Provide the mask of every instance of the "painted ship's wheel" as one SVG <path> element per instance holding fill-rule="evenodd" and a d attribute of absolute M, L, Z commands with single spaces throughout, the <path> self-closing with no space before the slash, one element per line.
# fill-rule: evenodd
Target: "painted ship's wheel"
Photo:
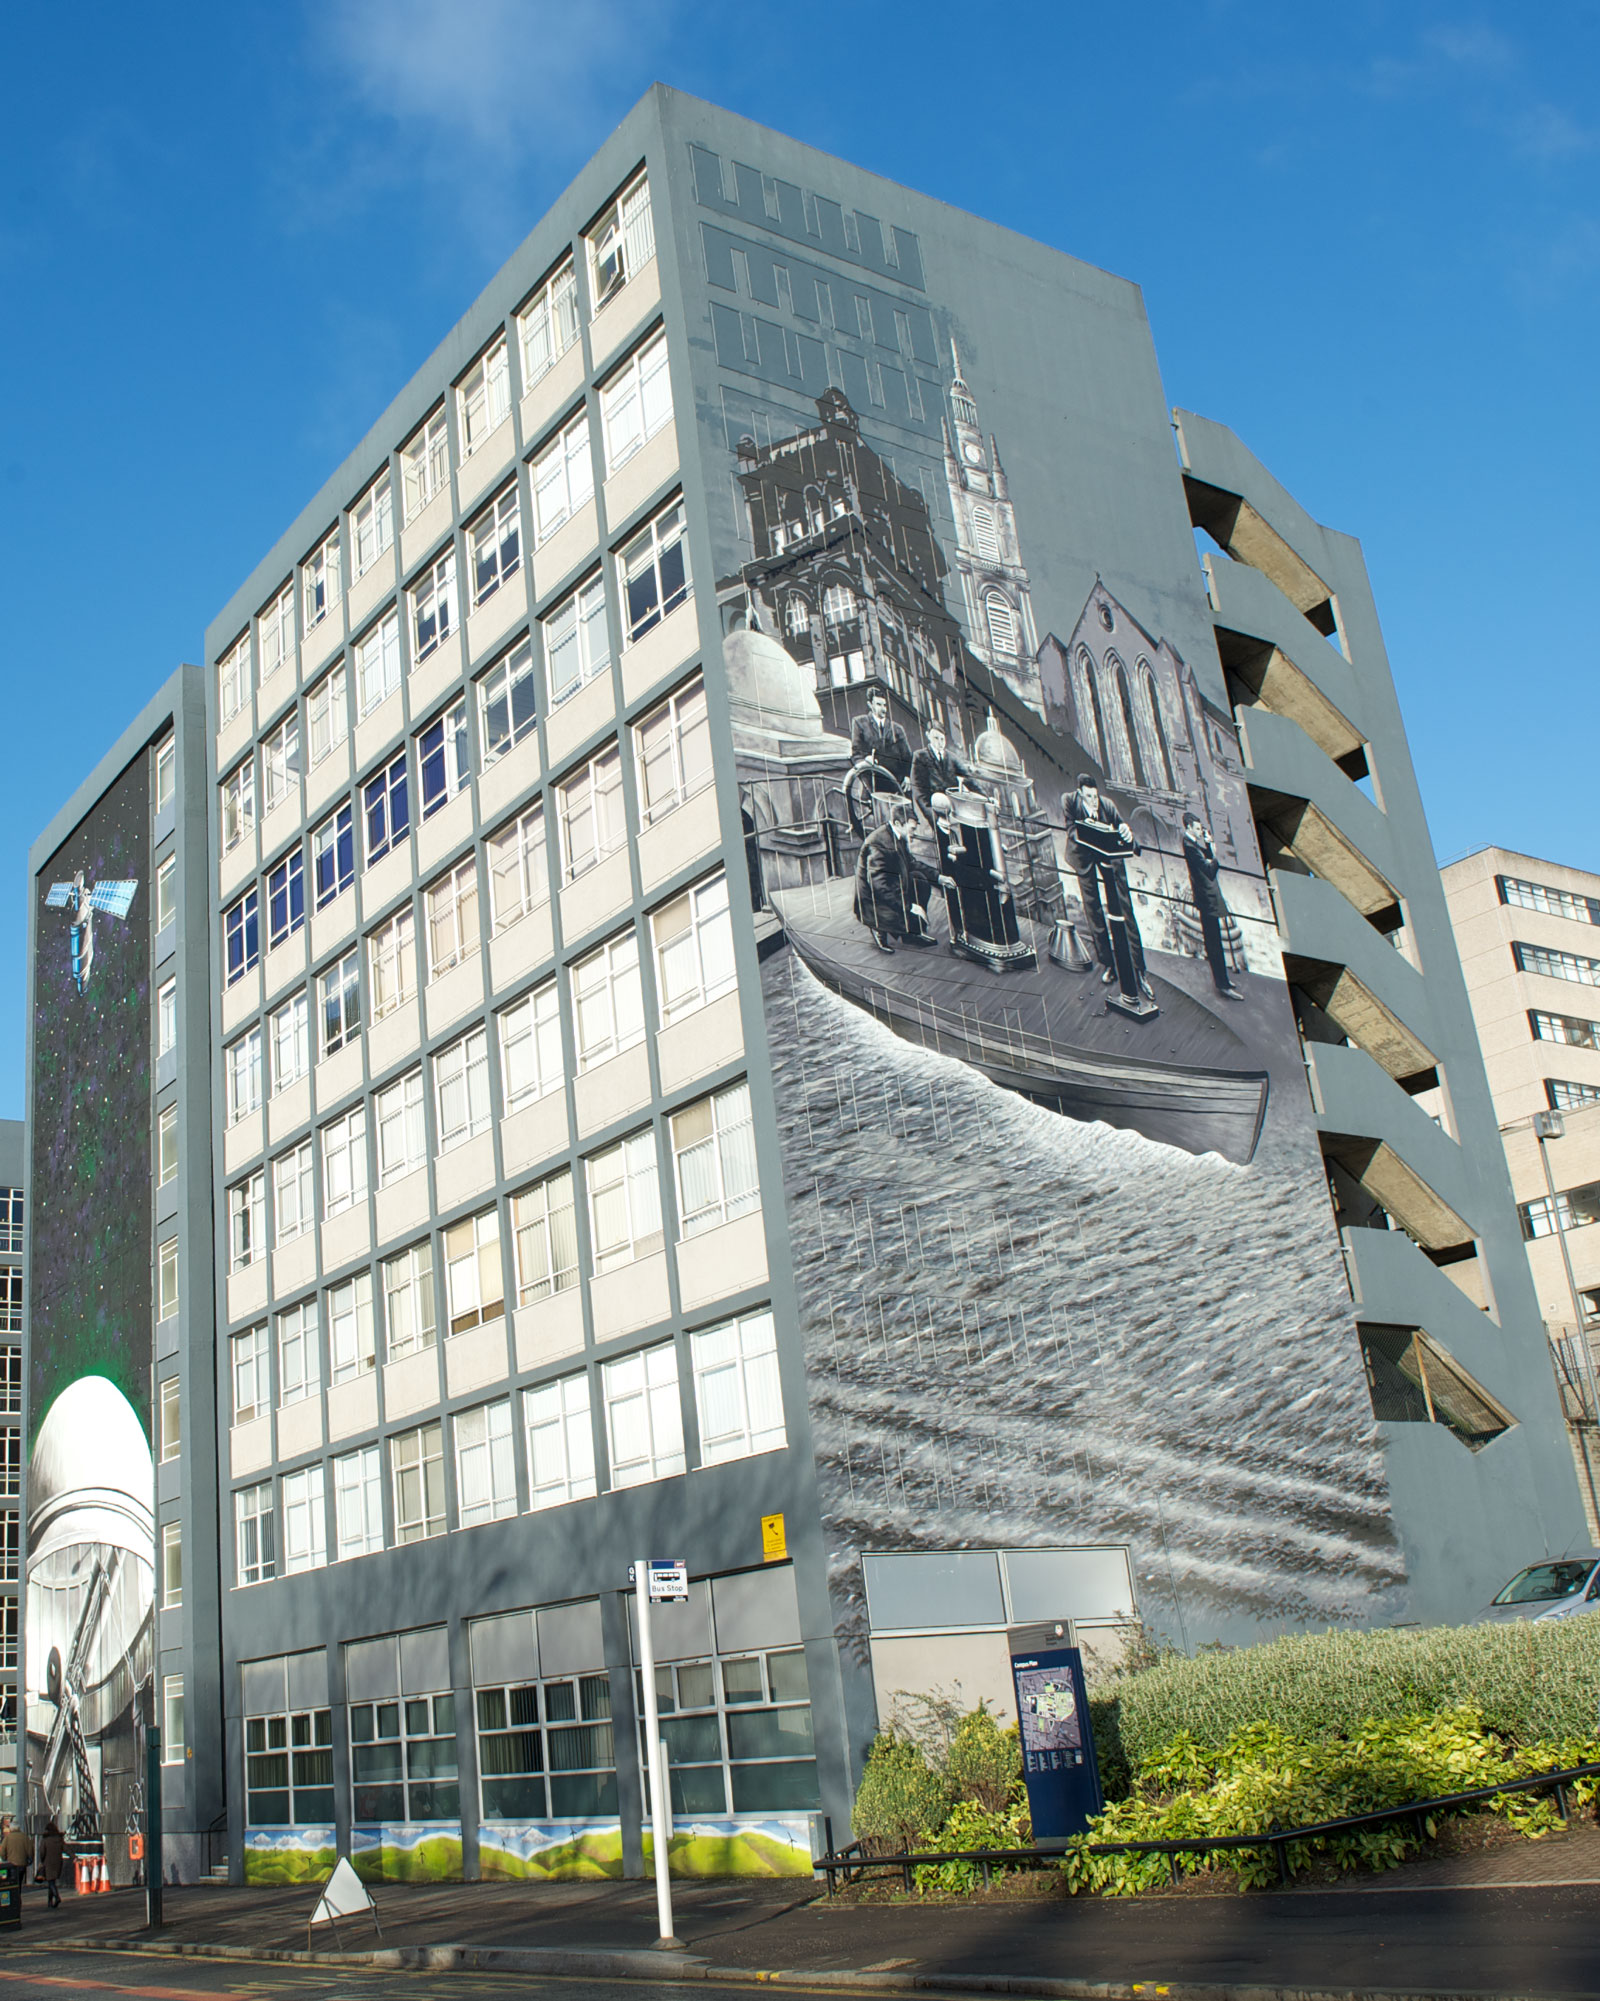
<path fill-rule="evenodd" d="M 908 797 L 904 786 L 890 771 L 870 758 L 854 768 L 844 783 L 844 799 L 851 826 L 856 836 L 863 836 L 882 821 L 883 810 L 892 799 Z"/>

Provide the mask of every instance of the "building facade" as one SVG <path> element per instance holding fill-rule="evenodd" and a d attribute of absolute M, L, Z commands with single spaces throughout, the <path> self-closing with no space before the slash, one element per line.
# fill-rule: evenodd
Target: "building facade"
<path fill-rule="evenodd" d="M 25 1152 L 23 1123 L 0 1120 L 0 1811 L 17 1812 L 16 1757 L 19 1676 L 21 1511 L 23 1448 L 22 1425 L 23 1368 Z"/>
<path fill-rule="evenodd" d="M 1600 994 L 1600 874 L 1492 847 L 1450 864 L 1440 871 L 1506 1153 L 1522 1233 L 1549 1339 L 1584 1498 L 1591 1542 L 1600 1546 L 1600 1464 L 1596 1348 L 1600 1325 L 1600 1248 L 1586 1231 L 1600 1216 Z"/>
<path fill-rule="evenodd" d="M 185 1603 L 187 1734 L 224 1798 L 230 1866 L 254 1880 L 292 1880 L 345 1851 L 371 1876 L 635 1873 L 646 1864 L 630 1563 L 681 1555 L 694 1581 L 655 1639 L 680 1870 L 806 1872 L 819 1811 L 842 1827 L 872 1730 L 909 1696 L 1009 1702 L 1008 1641 L 1065 1622 L 1106 1650 L 1136 1618 L 1186 1647 L 1315 1624 L 1466 1617 L 1516 1566 L 1583 1523 L 1481 1063 L 1359 548 L 1311 520 L 1224 429 L 1166 405 L 1136 288 L 660 87 L 639 105 L 210 625 L 199 770 L 182 735 L 180 962 L 196 1025 L 178 1070 L 182 1261 L 210 1229 L 207 1351 L 183 1293 L 173 1365 L 186 1415 L 171 1500 L 221 1573 L 212 1671 Z M 155 736 L 144 720 L 36 851 L 36 982 L 65 841 Z M 1419 1413 L 1389 1392 L 1419 1340 L 1460 1393 Z"/>

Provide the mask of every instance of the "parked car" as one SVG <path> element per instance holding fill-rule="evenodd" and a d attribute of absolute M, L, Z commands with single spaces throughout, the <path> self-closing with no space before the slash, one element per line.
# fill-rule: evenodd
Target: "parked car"
<path fill-rule="evenodd" d="M 1553 1620 L 1600 1609 L 1600 1554 L 1591 1553 L 1543 1561 L 1521 1569 L 1475 1618 L 1474 1622 L 1502 1622 L 1526 1619 Z"/>

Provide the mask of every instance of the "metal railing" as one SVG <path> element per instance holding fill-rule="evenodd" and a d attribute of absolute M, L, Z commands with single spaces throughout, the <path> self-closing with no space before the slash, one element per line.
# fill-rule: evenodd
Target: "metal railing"
<path fill-rule="evenodd" d="M 1281 1885 L 1291 1881 L 1288 1845 L 1408 1818 L 1413 1819 L 1419 1839 L 1425 1839 L 1425 1820 L 1432 1815 L 1482 1803 L 1504 1794 L 1554 1790 L 1562 1820 L 1568 1820 L 1567 1786 L 1587 1778 L 1600 1778 L 1599 1762 L 1496 1783 L 1483 1787 L 1289 1829 L 1270 1829 L 1261 1833 L 1085 1844 L 1079 1852 L 1095 1855 L 1154 1853 L 1167 1855 L 1171 1881 L 1177 1882 L 1177 1855 L 1243 1849 L 1272 1849 Z M 1059 1864 L 1067 1851 L 1065 1843 L 1052 1847 L 911 1853 L 879 1857 L 864 1856 L 859 1840 L 838 1851 L 830 1850 L 814 1862 L 814 1873 L 826 1876 L 829 1896 L 835 1895 L 840 1874 L 848 1883 L 869 1869 L 900 1869 L 907 1892 L 914 1888 L 914 1869 L 958 1862 L 978 1863 L 986 1886 L 995 1867 Z"/>

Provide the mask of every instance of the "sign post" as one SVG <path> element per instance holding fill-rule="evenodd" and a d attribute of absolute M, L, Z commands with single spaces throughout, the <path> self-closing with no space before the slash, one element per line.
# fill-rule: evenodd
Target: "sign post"
<path fill-rule="evenodd" d="M 645 1761 L 649 1779 L 654 1868 L 656 1882 L 660 1948 L 676 1948 L 681 1944 L 674 1936 L 669 1860 L 671 1821 L 667 1761 L 660 1735 L 651 1611 L 655 1602 L 687 1602 L 688 1594 L 687 1569 L 682 1560 L 638 1559 L 632 1567 L 631 1580 L 635 1587 L 639 1653 L 644 1695 Z"/>
<path fill-rule="evenodd" d="M 1090 1818 L 1104 1809 L 1080 1652 L 1073 1646 L 1011 1656 L 1024 1771 L 1035 1842 L 1061 1839 L 1085 1831 Z"/>
<path fill-rule="evenodd" d="M 162 1894 L 163 1888 L 161 1762 L 161 1734 L 158 1726 L 151 1724 L 146 1731 L 145 1814 L 144 1868 L 147 1904 L 147 1929 L 163 1928 Z"/>

